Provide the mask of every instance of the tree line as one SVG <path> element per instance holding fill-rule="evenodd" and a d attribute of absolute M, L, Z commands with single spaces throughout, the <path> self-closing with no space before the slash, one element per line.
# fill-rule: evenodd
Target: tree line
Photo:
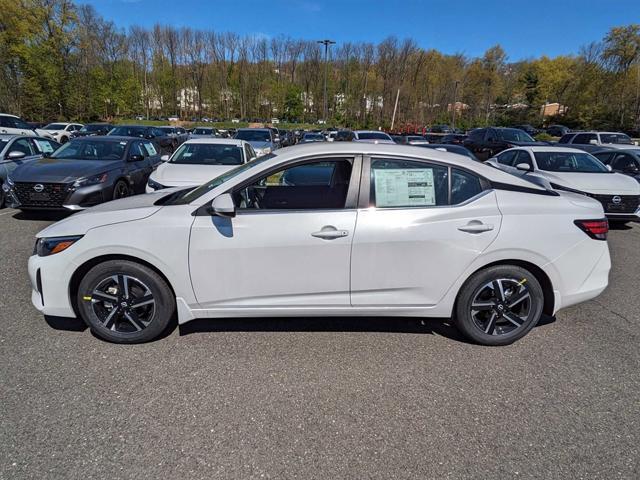
<path fill-rule="evenodd" d="M 323 118 L 325 59 L 323 46 L 312 40 L 294 39 L 283 35 L 271 38 L 216 31 L 157 25 L 149 29 L 135 26 L 125 30 L 99 16 L 92 7 L 67 0 L 0 0 L 0 111 L 17 114 L 29 120 L 75 119 L 84 121 L 141 115 L 149 117 L 178 115 L 182 118 L 267 119 L 313 122 Z M 472 126 L 496 124 L 559 122 L 575 128 L 640 129 L 640 24 L 612 28 L 604 38 L 583 47 L 576 54 L 511 62 L 500 45 L 493 46 L 479 58 L 469 58 L 461 54 L 450 55 L 419 47 L 414 40 L 391 37 L 379 43 L 349 42 L 332 46 L 327 64 L 328 123 L 354 127 L 389 127 L 397 98 L 396 125 L 428 125 L 438 123 Z M 558 103 L 566 109 L 560 118 L 542 118 L 541 107 L 546 103 Z"/>

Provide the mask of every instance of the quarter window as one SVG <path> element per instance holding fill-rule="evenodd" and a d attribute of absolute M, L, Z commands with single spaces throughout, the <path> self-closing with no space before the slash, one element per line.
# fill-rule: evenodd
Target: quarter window
<path fill-rule="evenodd" d="M 457 169 L 452 169 L 451 204 L 454 205 L 460 204 L 481 193 L 483 189 L 479 178 L 471 173 Z"/>
<path fill-rule="evenodd" d="M 234 201 L 240 210 L 270 210 L 287 209 L 291 210 L 332 209 L 344 209 L 352 168 L 351 160 L 341 159 L 307 163 L 270 173 L 249 185 L 241 188 L 233 193 Z"/>

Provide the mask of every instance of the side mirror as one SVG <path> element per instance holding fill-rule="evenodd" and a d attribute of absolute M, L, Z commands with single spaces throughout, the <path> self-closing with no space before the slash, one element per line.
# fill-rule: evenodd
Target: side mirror
<path fill-rule="evenodd" d="M 525 163 L 520 163 L 516 165 L 516 169 L 520 171 L 529 172 L 533 171 L 532 170 L 532 168 L 529 164 Z"/>
<path fill-rule="evenodd" d="M 12 151 L 8 153 L 7 158 L 10 159 L 15 160 L 20 159 L 25 157 L 26 155 L 24 152 L 20 151 Z"/>
<path fill-rule="evenodd" d="M 130 155 L 129 160 L 131 162 L 135 162 L 144 160 L 144 156 L 139 154 L 132 154 L 134 155 Z"/>
<path fill-rule="evenodd" d="M 598 141 L 595 139 L 591 139 L 590 141 L 589 139 L 589 144 L 596 145 L 598 145 Z"/>
<path fill-rule="evenodd" d="M 612 165 L 606 165 L 607 170 L 610 172 L 614 171 L 613 170 L 611 166 Z"/>
<path fill-rule="evenodd" d="M 143 136 L 145 137 L 144 138 L 148 139 L 152 139 L 156 137 L 152 134 L 147 134 Z"/>
<path fill-rule="evenodd" d="M 210 213 L 217 216 L 231 218 L 235 217 L 236 213 L 235 205 L 232 197 L 228 192 L 217 197 L 213 200 L 211 204 Z"/>
<path fill-rule="evenodd" d="M 160 159 L 162 162 L 166 162 L 169 161 L 170 156 L 166 154 L 160 157 Z"/>

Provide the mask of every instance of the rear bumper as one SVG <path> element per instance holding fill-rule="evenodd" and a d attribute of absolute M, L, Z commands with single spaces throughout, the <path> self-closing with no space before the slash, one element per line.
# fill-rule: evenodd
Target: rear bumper
<path fill-rule="evenodd" d="M 610 220 L 627 221 L 640 221 L 640 211 L 636 211 L 635 213 L 605 213 L 606 218 Z"/>

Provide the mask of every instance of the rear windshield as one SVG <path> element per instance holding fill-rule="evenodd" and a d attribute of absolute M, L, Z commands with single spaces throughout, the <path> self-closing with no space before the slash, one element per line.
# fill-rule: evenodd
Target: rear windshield
<path fill-rule="evenodd" d="M 630 137 L 625 134 L 600 134 L 601 143 L 606 144 L 621 144 L 632 145 L 633 143 Z"/>
<path fill-rule="evenodd" d="M 193 130 L 193 134 L 198 135 L 208 135 L 212 134 L 212 131 L 214 130 L 207 128 L 197 128 Z"/>
<path fill-rule="evenodd" d="M 360 132 L 357 134 L 358 138 L 358 139 L 367 140 L 391 140 L 389 136 L 385 133 L 379 132 Z"/>
<path fill-rule="evenodd" d="M 535 140 L 528 134 L 524 131 L 519 129 L 501 129 L 497 130 L 499 138 L 504 141 L 525 142 L 535 142 Z"/>
<path fill-rule="evenodd" d="M 43 128 L 46 130 L 65 130 L 63 129 L 67 126 L 63 124 L 51 123 L 53 124 L 49 124 Z"/>
<path fill-rule="evenodd" d="M 534 152 L 536 161 L 540 170 L 555 172 L 603 173 L 607 173 L 608 170 L 602 162 L 588 153 L 560 152 Z"/>
<path fill-rule="evenodd" d="M 108 135 L 119 136 L 140 137 L 144 137 L 147 132 L 147 129 L 143 127 L 139 127 L 119 126 L 110 131 Z"/>
<path fill-rule="evenodd" d="M 250 129 L 246 130 L 239 130 L 236 134 L 234 138 L 247 141 L 270 142 L 271 140 L 271 132 L 264 130 L 253 130 Z"/>

